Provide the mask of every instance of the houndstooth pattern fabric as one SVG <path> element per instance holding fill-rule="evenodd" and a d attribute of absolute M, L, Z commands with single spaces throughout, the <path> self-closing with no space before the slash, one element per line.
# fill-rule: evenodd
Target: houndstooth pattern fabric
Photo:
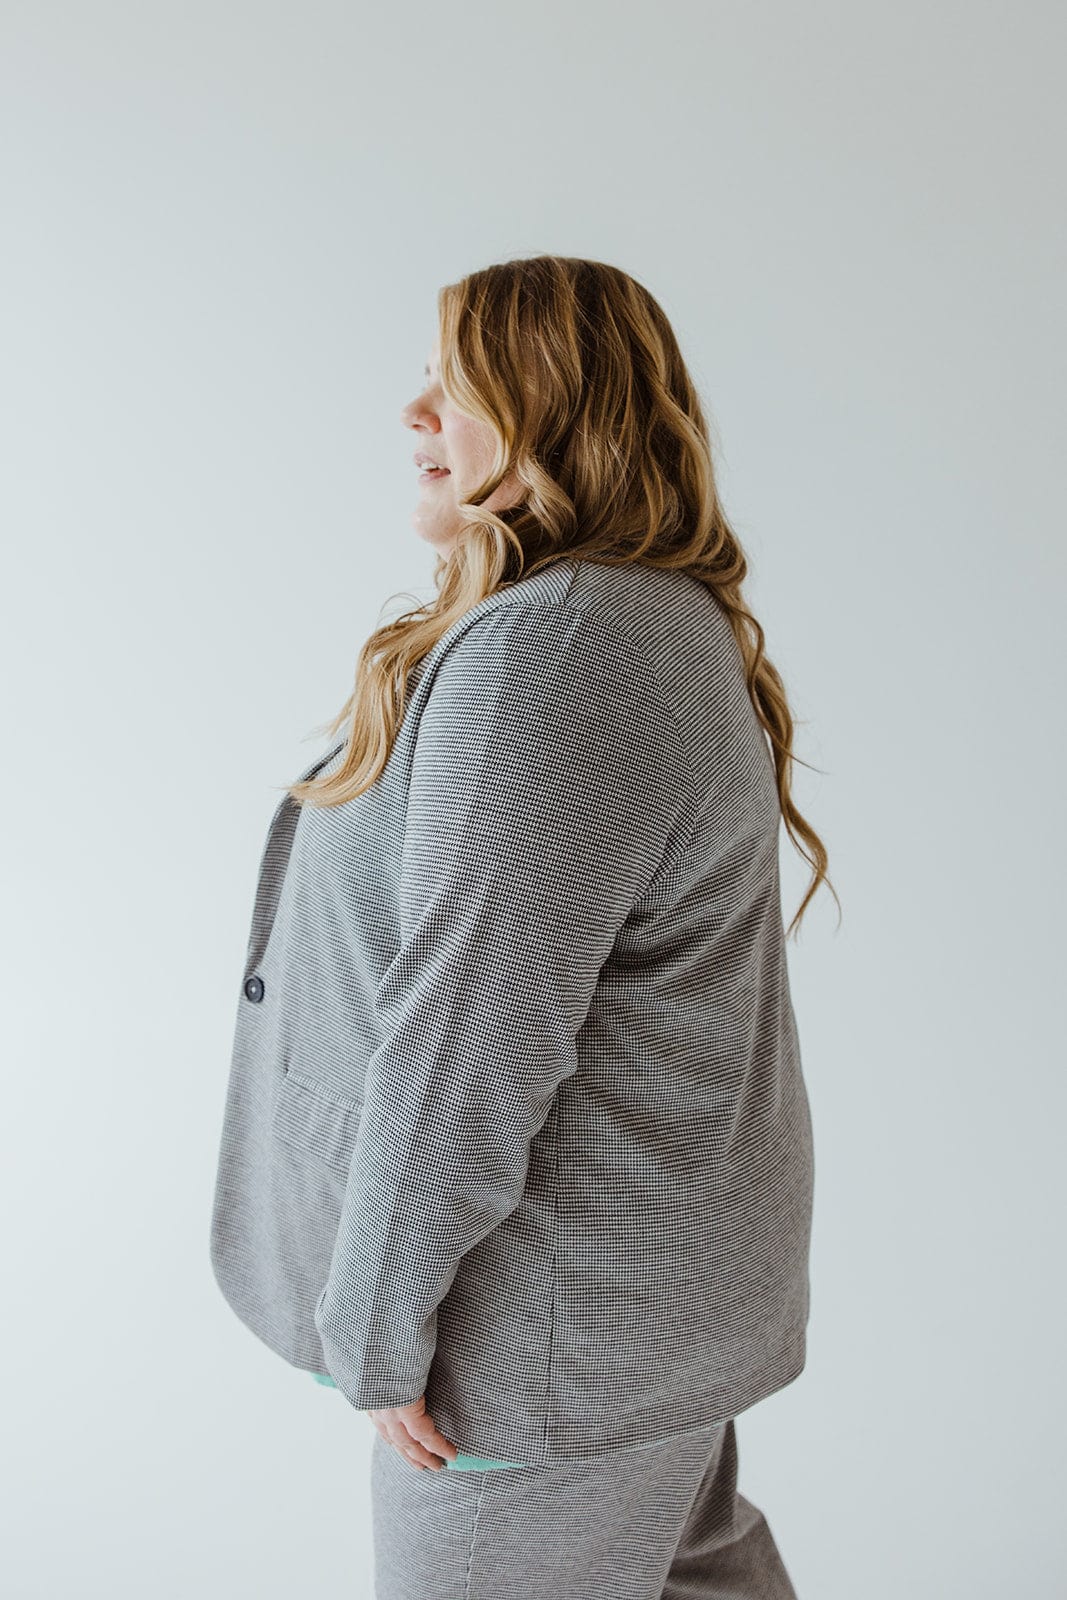
<path fill-rule="evenodd" d="M 602 1600 L 797 1600 L 797 1593 L 765 1514 L 737 1489 L 739 1454 L 734 1422 L 674 1436 L 644 1449 L 555 1465 L 458 1475 L 413 1468 L 379 1433 L 374 1436 L 371 1463 L 374 1600 Z"/>
<path fill-rule="evenodd" d="M 811 1125 L 788 979 L 778 876 L 779 807 L 770 748 L 745 689 L 742 659 L 727 620 L 708 589 L 687 574 L 566 559 L 485 599 L 454 624 L 414 672 L 403 723 L 385 771 L 366 793 L 338 808 L 301 807 L 283 796 L 264 846 L 237 1012 L 211 1226 L 211 1264 L 226 1301 L 258 1337 L 296 1367 L 328 1373 L 357 1410 L 405 1405 L 422 1394 L 440 1430 L 465 1454 L 537 1464 L 584 1459 L 727 1420 L 794 1379 L 805 1365 L 813 1169 Z M 340 762 L 339 744 L 302 775 Z"/>

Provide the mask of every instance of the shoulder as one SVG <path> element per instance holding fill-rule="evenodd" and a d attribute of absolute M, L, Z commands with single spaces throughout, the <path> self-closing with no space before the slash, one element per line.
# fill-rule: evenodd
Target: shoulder
<path fill-rule="evenodd" d="M 488 758 L 510 774 L 543 772 L 548 765 L 586 775 L 589 782 L 643 785 L 648 778 L 671 794 L 692 789 L 692 763 L 680 725 L 664 689 L 656 664 L 643 647 L 613 620 L 565 602 L 533 603 L 525 601 L 502 605 L 474 621 L 441 658 L 420 715 L 416 741 L 424 762 L 460 761 L 468 767 Z"/>
<path fill-rule="evenodd" d="M 669 711 L 660 673 L 648 650 L 615 620 L 569 602 L 518 600 L 502 605 L 472 622 L 441 658 L 436 687 L 469 685 L 483 692 L 511 688 L 552 693 L 572 702 L 603 694 L 644 699 Z"/>

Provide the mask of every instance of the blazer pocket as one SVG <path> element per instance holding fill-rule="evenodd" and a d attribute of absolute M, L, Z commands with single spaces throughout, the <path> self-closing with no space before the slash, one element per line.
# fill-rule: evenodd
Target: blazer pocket
<path fill-rule="evenodd" d="M 361 1117 L 361 1106 L 313 1078 L 289 1066 L 280 1081 L 272 1120 L 273 1135 L 282 1144 L 305 1159 L 315 1160 L 347 1178 Z"/>

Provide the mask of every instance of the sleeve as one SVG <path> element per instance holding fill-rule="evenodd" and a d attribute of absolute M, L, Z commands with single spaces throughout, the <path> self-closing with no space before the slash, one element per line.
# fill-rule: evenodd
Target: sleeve
<path fill-rule="evenodd" d="M 578 1068 L 577 1038 L 616 935 L 683 828 L 691 827 L 690 774 L 678 728 L 650 662 L 627 636 L 577 609 L 501 607 L 472 623 L 442 658 L 420 717 L 413 759 L 400 877 L 401 939 L 374 998 L 382 1041 L 367 1066 L 363 1107 L 330 1268 L 314 1314 L 330 1372 L 350 1403 L 362 1410 L 406 1405 L 424 1393 L 435 1348 L 437 1311 L 465 1255 L 520 1204 L 532 1140 L 544 1125 L 558 1087 Z"/>

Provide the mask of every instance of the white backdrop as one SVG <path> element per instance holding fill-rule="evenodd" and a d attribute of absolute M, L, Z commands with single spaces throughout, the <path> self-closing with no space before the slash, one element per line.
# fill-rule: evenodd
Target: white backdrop
<path fill-rule="evenodd" d="M 789 956 L 817 1146 L 809 1363 L 800 1380 L 739 1418 L 740 1488 L 765 1511 L 803 1600 L 993 1600 L 1064 1593 L 1062 778 L 1064 218 L 1063 8 L 997 3 L 541 5 L 143 4 L 6 0 L 2 13 L 4 682 L 6 693 L 4 1194 L 4 1596 L 157 1600 L 370 1593 L 369 1419 L 258 1344 L 226 1307 L 209 1270 L 208 1223 L 229 1053 L 258 856 L 280 790 L 323 746 L 315 731 L 347 696 L 357 649 L 381 615 L 429 593 L 433 553 L 414 531 L 413 437 L 399 423 L 433 341 L 437 286 L 496 259 L 548 251 L 612 261 L 646 282 L 672 319 L 713 418 L 724 499 L 751 561 L 750 597 L 799 718 L 797 801 L 826 841 L 844 922 L 823 890 Z M 791 918 L 809 873 L 782 832 L 783 910 Z"/>

